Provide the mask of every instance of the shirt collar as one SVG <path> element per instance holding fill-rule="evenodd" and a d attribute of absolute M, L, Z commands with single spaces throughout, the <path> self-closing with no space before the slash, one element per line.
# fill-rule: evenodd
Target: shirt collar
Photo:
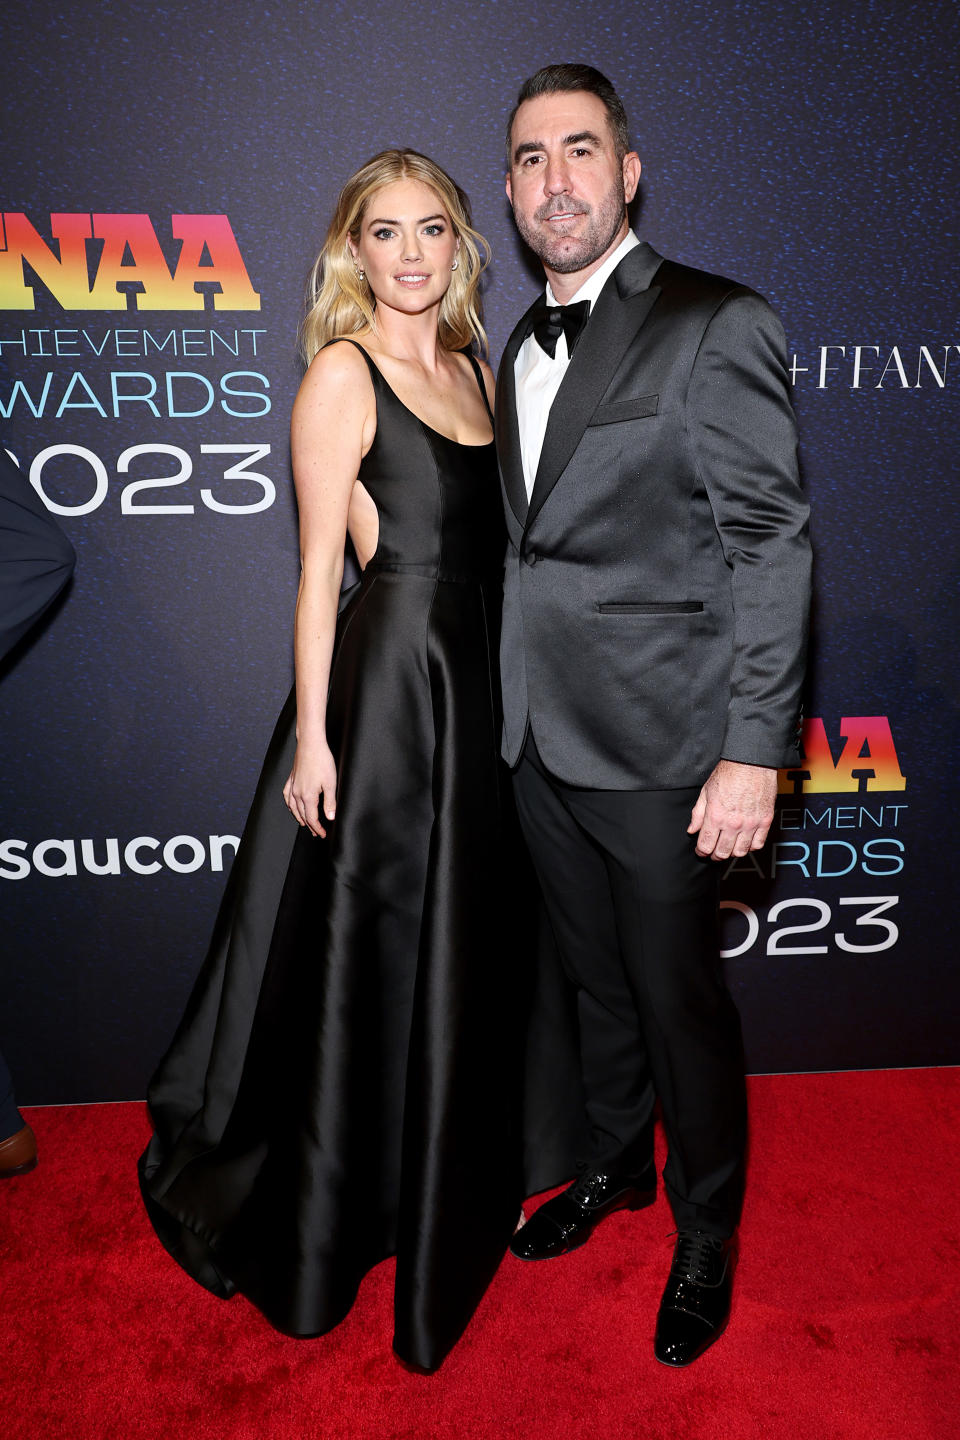
<path fill-rule="evenodd" d="M 607 258 L 602 265 L 588 278 L 567 303 L 573 303 L 577 301 L 588 300 L 592 308 L 606 281 L 629 251 L 641 242 L 631 229 L 616 249 Z M 559 304 L 548 281 L 546 288 L 546 305 L 555 306 Z"/>

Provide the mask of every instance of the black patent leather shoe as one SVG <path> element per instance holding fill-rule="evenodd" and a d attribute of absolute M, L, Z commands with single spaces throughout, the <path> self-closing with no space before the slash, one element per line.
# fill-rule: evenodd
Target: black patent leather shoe
<path fill-rule="evenodd" d="M 680 1230 L 678 1234 L 671 1270 L 658 1313 L 654 1347 L 655 1358 L 662 1363 L 677 1367 L 688 1365 L 702 1354 L 722 1333 L 729 1317 L 735 1254 L 733 1241 L 696 1230 Z"/>
<path fill-rule="evenodd" d="M 561 1256 L 585 1243 L 595 1227 L 605 1216 L 619 1209 L 638 1210 L 653 1203 L 656 1197 L 656 1174 L 653 1165 L 639 1177 L 614 1176 L 604 1172 L 588 1171 L 563 1192 L 543 1204 L 514 1236 L 509 1249 L 518 1259 L 539 1260 Z"/>

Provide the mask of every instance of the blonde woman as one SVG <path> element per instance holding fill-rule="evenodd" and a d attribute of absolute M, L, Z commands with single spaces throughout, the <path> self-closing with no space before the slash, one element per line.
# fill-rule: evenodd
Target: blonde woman
<path fill-rule="evenodd" d="M 440 168 L 414 151 L 393 149 L 370 160 L 345 185 L 315 270 L 304 338 L 308 368 L 294 407 L 291 444 L 300 519 L 302 570 L 295 624 L 296 688 L 274 736 L 208 957 L 180 1029 L 149 1090 L 155 1134 L 140 1164 L 148 1214 L 167 1248 L 196 1279 L 222 1297 L 241 1290 L 287 1334 L 321 1335 L 345 1316 L 368 1269 L 396 1254 L 394 1349 L 410 1365 L 433 1370 L 462 1332 L 510 1240 L 522 1198 L 514 1119 L 517 1047 L 509 1027 L 517 973 L 501 918 L 509 903 L 496 663 L 504 532 L 492 436 L 492 374 L 475 353 L 484 349 L 478 291 L 486 244 L 471 226 L 466 197 Z M 362 570 L 358 584 L 340 596 L 347 536 Z"/>

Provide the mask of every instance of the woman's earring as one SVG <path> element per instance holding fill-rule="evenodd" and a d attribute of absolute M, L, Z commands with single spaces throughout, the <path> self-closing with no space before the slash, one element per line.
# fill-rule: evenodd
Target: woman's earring
<path fill-rule="evenodd" d="M 365 280 L 365 270 L 360 266 L 359 262 L 355 261 L 355 271 L 358 282 L 362 284 Z"/>
<path fill-rule="evenodd" d="M 458 269 L 459 263 L 459 256 L 454 261 L 452 266 L 452 270 L 455 271 Z"/>

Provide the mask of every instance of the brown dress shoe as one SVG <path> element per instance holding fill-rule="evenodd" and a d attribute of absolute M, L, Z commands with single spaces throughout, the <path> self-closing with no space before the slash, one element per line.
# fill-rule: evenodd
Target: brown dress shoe
<path fill-rule="evenodd" d="M 8 1138 L 0 1142 L 0 1179 L 5 1179 L 28 1173 L 37 1166 L 37 1147 L 34 1133 L 29 1125 L 24 1125 L 20 1130 Z"/>

